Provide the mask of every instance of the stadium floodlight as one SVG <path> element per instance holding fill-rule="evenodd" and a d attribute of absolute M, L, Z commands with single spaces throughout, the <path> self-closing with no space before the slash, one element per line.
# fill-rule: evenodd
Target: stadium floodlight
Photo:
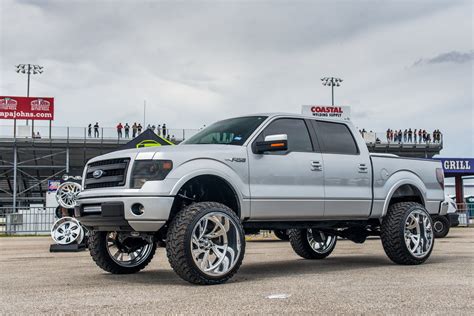
<path fill-rule="evenodd" d="M 334 87 L 339 87 L 341 84 L 343 80 L 341 78 L 333 77 L 323 77 L 322 79 L 321 77 L 322 84 L 325 86 L 329 86 L 331 87 L 332 99 L 332 106 L 334 106 Z"/>
<path fill-rule="evenodd" d="M 43 66 L 38 65 L 34 64 L 19 64 L 17 65 L 16 66 L 16 72 L 18 73 L 27 74 L 27 97 L 29 97 L 30 83 L 30 77 L 31 75 L 42 74 L 43 72 Z M 34 127 L 34 122 L 32 121 L 33 129 Z M 26 122 L 28 126 L 28 119 Z"/>

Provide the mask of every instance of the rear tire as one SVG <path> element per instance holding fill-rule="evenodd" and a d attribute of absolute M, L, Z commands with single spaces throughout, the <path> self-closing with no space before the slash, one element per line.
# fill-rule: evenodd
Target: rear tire
<path fill-rule="evenodd" d="M 323 259 L 330 255 L 334 249 L 336 245 L 337 240 L 337 236 L 324 233 L 315 229 L 290 229 L 289 232 L 289 237 L 290 243 L 295 253 L 302 257 L 306 259 Z"/>
<path fill-rule="evenodd" d="M 168 259 L 173 270 L 183 279 L 193 284 L 208 285 L 220 284 L 229 280 L 238 270 L 243 260 L 245 249 L 245 235 L 239 218 L 230 208 L 222 204 L 214 202 L 201 202 L 187 206 L 177 214 L 170 224 L 167 235 L 166 248 Z"/>
<path fill-rule="evenodd" d="M 97 265 L 102 269 L 113 274 L 131 274 L 139 271 L 146 267 L 153 258 L 156 250 L 156 242 L 147 243 L 137 251 L 127 254 L 126 248 L 121 245 L 117 247 L 116 232 L 91 231 L 88 241 L 88 246 L 91 256 Z M 122 255 L 118 254 L 118 258 L 114 258 L 109 249 L 114 247 L 119 251 L 123 248 Z M 137 253 L 136 260 L 132 259 L 128 261 L 123 258 L 131 258 Z M 115 239 L 115 246 L 111 246 L 111 245 Z"/>
<path fill-rule="evenodd" d="M 421 204 L 414 202 L 401 202 L 390 206 L 387 214 L 383 219 L 381 227 L 381 239 L 384 250 L 389 258 L 395 263 L 405 265 L 416 265 L 425 262 L 429 257 L 432 251 L 434 243 L 434 235 L 432 221 L 431 217 L 426 210 Z"/>
<path fill-rule="evenodd" d="M 434 234 L 436 238 L 442 238 L 446 237 L 449 232 L 450 228 L 450 223 L 449 219 L 445 216 L 433 216 L 432 219 L 433 220 L 433 224 Z"/>

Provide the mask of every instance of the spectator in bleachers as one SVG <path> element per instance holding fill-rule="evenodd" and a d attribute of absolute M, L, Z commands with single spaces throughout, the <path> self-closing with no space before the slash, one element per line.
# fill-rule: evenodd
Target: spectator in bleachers
<path fill-rule="evenodd" d="M 122 138 L 122 131 L 123 127 L 122 123 L 120 123 L 116 126 L 117 130 L 118 138 Z"/>
<path fill-rule="evenodd" d="M 163 123 L 162 128 L 162 135 L 163 137 L 167 137 L 167 130 L 166 125 L 167 124 Z"/>
<path fill-rule="evenodd" d="M 129 133 L 130 127 L 128 123 L 126 123 L 124 127 L 125 137 L 125 138 L 129 138 Z"/>
<path fill-rule="evenodd" d="M 135 121 L 132 126 L 132 136 L 134 139 L 137 135 L 137 125 Z"/>
<path fill-rule="evenodd" d="M 99 133 L 99 124 L 97 121 L 93 127 L 94 127 L 94 137 L 97 138 L 100 136 Z"/>

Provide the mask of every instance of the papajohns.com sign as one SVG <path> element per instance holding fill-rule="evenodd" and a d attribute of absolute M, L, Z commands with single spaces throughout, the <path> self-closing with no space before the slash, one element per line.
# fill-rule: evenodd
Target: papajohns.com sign
<path fill-rule="evenodd" d="M 313 105 L 302 105 L 302 114 L 306 115 L 310 115 L 314 117 L 329 118 L 339 119 L 344 120 L 350 120 L 350 106 L 335 106 Z"/>

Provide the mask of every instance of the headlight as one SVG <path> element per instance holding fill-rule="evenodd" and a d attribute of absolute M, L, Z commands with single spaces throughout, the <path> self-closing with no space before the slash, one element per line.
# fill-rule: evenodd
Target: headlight
<path fill-rule="evenodd" d="M 168 160 L 139 160 L 134 162 L 132 171 L 131 182 L 131 187 L 136 189 L 140 189 L 146 181 L 157 180 L 163 180 L 169 173 L 172 169 L 172 161 Z"/>

